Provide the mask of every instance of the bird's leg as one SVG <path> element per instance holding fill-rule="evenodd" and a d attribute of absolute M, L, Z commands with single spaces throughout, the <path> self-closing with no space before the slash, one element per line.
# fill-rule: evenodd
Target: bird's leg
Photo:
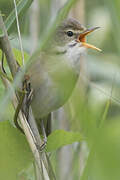
<path fill-rule="evenodd" d="M 16 127 L 24 134 L 23 130 L 20 125 L 18 121 L 18 117 L 19 113 L 22 108 L 24 100 L 26 96 L 26 80 L 23 81 L 22 91 L 18 91 L 19 97 L 18 95 L 19 102 L 16 109 L 14 117 L 14 122 Z"/>
<path fill-rule="evenodd" d="M 37 128 L 36 124 L 34 124 L 31 118 L 31 110 L 30 106 L 33 95 L 33 91 L 31 87 L 31 85 L 29 81 L 29 76 L 25 76 L 25 78 L 23 82 L 23 90 L 25 90 L 25 94 L 22 100 L 21 101 L 21 105 L 19 109 L 19 110 L 21 109 L 25 115 L 25 116 L 32 131 L 35 137 L 37 143 L 36 144 L 37 147 L 39 151 L 43 151 L 44 147 L 45 147 L 47 142 L 47 138 L 46 135 L 43 121 L 41 119 L 41 127 L 43 138 L 43 142 L 39 141 L 39 135 L 40 135 L 38 130 L 38 126 Z M 16 121 L 17 128 L 19 126 L 18 122 Z M 17 115 L 19 113 L 18 111 Z M 20 128 L 19 128 L 20 130 L 22 129 Z"/>
<path fill-rule="evenodd" d="M 19 93 L 19 97 L 17 98 L 19 98 L 19 102 L 15 112 L 14 118 L 14 122 L 17 128 L 24 134 L 24 133 L 20 125 L 19 126 L 18 117 L 20 110 L 22 110 L 25 115 L 27 120 L 28 120 L 29 112 L 29 108 L 32 97 L 32 93 L 33 91 L 31 90 L 30 83 L 26 82 L 29 80 L 25 77 L 24 81 L 23 82 L 22 91 L 18 92 Z"/>
<path fill-rule="evenodd" d="M 17 106 L 14 117 L 14 122 L 16 127 L 24 134 L 24 132 L 20 125 L 19 126 L 18 120 L 18 116 L 20 111 L 22 107 L 23 101 L 24 101 L 25 93 L 24 93 L 20 96 L 20 100 Z"/>
<path fill-rule="evenodd" d="M 24 100 L 25 101 L 24 103 L 24 107 L 23 108 L 25 109 L 23 110 L 28 121 L 29 117 L 29 109 L 33 95 L 33 88 L 32 90 L 31 85 L 29 81 L 28 82 L 28 78 L 25 83 L 26 84 L 25 87 L 27 94 L 26 92 L 26 96 Z"/>
<path fill-rule="evenodd" d="M 43 150 L 45 147 L 47 143 L 47 138 L 48 136 L 51 132 L 51 113 L 50 113 L 47 115 L 48 116 L 42 119 L 41 118 L 39 122 L 41 123 L 39 124 L 37 124 L 39 128 L 39 131 L 43 138 L 43 141 L 41 145 L 39 146 L 37 146 L 40 151 L 44 151 Z"/>
<path fill-rule="evenodd" d="M 24 92 L 26 93 L 22 94 L 20 101 L 18 105 L 18 108 L 16 109 L 15 118 L 15 124 L 18 129 L 23 132 L 23 131 L 19 124 L 17 120 L 18 115 L 20 110 L 22 109 L 23 113 L 25 114 L 26 118 L 27 119 L 30 126 L 31 126 L 31 123 L 29 121 L 30 110 L 30 106 L 33 95 L 33 90 L 31 89 L 31 85 L 29 81 L 29 77 L 26 76 L 23 82 L 23 92 Z M 41 120 L 40 127 L 41 125 L 41 130 L 43 138 L 43 139 L 42 143 L 38 144 L 36 144 L 36 145 L 40 152 L 43 151 L 44 147 L 45 148 L 47 142 L 47 138 L 45 129 L 44 124 L 44 120 Z M 36 131 L 33 133 L 36 134 Z"/>
<path fill-rule="evenodd" d="M 47 117 L 47 118 L 46 122 L 47 120 L 46 125 L 46 129 L 45 129 L 47 137 L 51 134 L 52 129 L 52 125 L 51 122 L 52 124 L 51 119 L 51 113 L 49 113 Z"/>
<path fill-rule="evenodd" d="M 41 153 L 44 149 L 47 143 L 47 138 L 45 129 L 43 119 L 41 121 L 41 128 L 43 139 L 43 141 L 41 145 L 39 146 L 38 147 L 38 148 Z"/>

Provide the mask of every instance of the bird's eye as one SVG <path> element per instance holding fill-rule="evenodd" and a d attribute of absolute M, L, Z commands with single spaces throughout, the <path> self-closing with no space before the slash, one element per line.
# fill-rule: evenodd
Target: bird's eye
<path fill-rule="evenodd" d="M 67 35 L 70 37 L 73 36 L 73 32 L 71 31 L 67 31 Z"/>

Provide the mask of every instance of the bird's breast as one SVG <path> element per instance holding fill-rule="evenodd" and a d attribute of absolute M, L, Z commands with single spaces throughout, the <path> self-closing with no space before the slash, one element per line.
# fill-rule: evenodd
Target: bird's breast
<path fill-rule="evenodd" d="M 80 71 L 80 63 L 81 57 L 85 54 L 86 50 L 86 48 L 85 47 L 81 47 L 79 43 L 74 43 L 73 41 L 73 44 L 70 44 L 67 49 L 66 56 L 66 60 L 69 61 L 69 62 L 73 68 L 75 72 L 79 75 Z"/>

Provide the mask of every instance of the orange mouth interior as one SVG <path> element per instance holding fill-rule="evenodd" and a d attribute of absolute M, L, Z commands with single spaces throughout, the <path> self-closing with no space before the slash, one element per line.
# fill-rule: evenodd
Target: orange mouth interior
<path fill-rule="evenodd" d="M 82 33 L 79 37 L 79 41 L 84 43 L 85 41 L 86 43 L 86 38 L 84 34 L 83 36 Z"/>
<path fill-rule="evenodd" d="M 99 28 L 100 27 L 94 27 L 96 28 L 91 28 L 86 30 L 82 33 L 80 34 L 78 38 L 78 42 L 81 42 L 83 44 L 81 45 L 87 48 L 91 48 L 101 52 L 102 50 L 98 48 L 93 45 L 86 43 L 86 36 L 92 32 Z"/>

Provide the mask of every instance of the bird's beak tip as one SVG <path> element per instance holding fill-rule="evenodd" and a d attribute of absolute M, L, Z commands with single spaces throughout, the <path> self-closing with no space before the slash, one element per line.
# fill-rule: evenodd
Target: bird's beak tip
<path fill-rule="evenodd" d="M 102 52 L 102 50 L 101 49 L 96 47 L 96 46 L 89 44 L 85 42 L 82 42 L 82 46 L 87 47 L 85 48 L 90 48 L 96 50 L 100 52 Z"/>

